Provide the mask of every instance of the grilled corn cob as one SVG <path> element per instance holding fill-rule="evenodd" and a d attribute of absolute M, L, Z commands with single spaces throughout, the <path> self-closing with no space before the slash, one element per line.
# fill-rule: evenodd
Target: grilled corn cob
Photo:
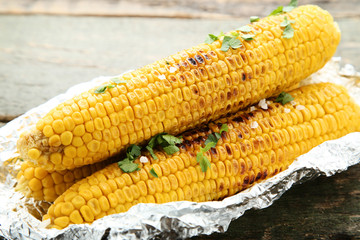
<path fill-rule="evenodd" d="M 71 170 L 67 170 L 57 171 L 50 172 L 41 167 L 36 167 L 33 162 L 26 161 L 22 163 L 21 168 L 17 175 L 17 184 L 15 190 L 23 193 L 26 197 L 30 198 L 31 197 L 39 201 L 46 200 L 44 201 L 52 202 L 66 190 L 71 186 L 77 181 L 88 176 L 110 164 L 112 162 L 114 162 L 112 158 L 108 160 L 91 165 L 88 165 Z"/>
<path fill-rule="evenodd" d="M 314 85 L 306 86 L 291 92 L 297 105 L 274 103 L 269 104 L 267 110 L 258 109 L 253 111 L 240 112 L 230 117 L 224 118 L 198 129 L 183 134 L 184 140 L 180 147 L 180 151 L 170 156 L 160 151 L 155 152 L 159 160 L 155 160 L 148 154 L 149 163 L 136 162 L 140 165 L 140 171 L 129 173 L 123 173 L 116 163 L 111 165 L 76 183 L 55 201 L 43 219 L 51 219 L 52 226 L 56 228 L 63 228 L 71 224 L 90 223 L 106 215 L 127 211 L 130 207 L 138 203 L 161 203 L 185 200 L 200 202 L 220 199 L 238 192 L 287 168 L 296 157 L 307 152 L 312 148 L 327 140 L 338 138 L 354 131 L 359 131 L 360 109 L 351 99 L 344 88 L 330 83 L 325 83 Z M 219 131 L 220 126 L 225 123 L 229 126 L 228 132 L 223 132 L 220 139 L 215 147 L 205 153 L 212 166 L 203 173 L 196 159 L 197 153 L 209 134 Z M 155 170 L 158 178 L 151 174 L 151 169 Z"/>
<path fill-rule="evenodd" d="M 300 6 L 288 13 L 277 16 L 267 17 L 249 25 L 252 34 L 256 35 L 252 41 L 246 41 L 241 38 L 242 34 L 239 30 L 237 39 L 242 42 L 242 46 L 236 49 L 231 48 L 225 52 L 221 50 L 222 39 L 209 44 L 201 44 L 124 75 L 102 93 L 96 94 L 93 89 L 59 105 L 37 122 L 36 127 L 30 132 L 22 134 L 18 142 L 18 149 L 23 159 L 36 162 L 48 170 L 57 170 L 70 169 L 100 161 L 119 152 L 130 144 L 138 144 L 161 132 L 167 132 L 174 135 L 209 121 L 214 120 L 278 93 L 291 87 L 323 66 L 335 52 L 340 39 L 340 32 L 329 13 L 316 6 Z M 296 21 L 292 25 L 295 31 L 292 39 L 282 38 L 283 30 L 280 25 L 286 16 L 289 21 Z"/>

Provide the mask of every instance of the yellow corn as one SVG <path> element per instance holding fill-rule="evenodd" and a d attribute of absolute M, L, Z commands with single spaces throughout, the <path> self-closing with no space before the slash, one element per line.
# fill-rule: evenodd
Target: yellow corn
<path fill-rule="evenodd" d="M 71 170 L 67 170 L 57 171 L 50 172 L 41 167 L 35 166 L 33 162 L 26 161 L 22 163 L 21 168 L 17 175 L 17 184 L 15 190 L 22 192 L 25 196 L 29 198 L 31 197 L 39 201 L 46 200 L 44 201 L 52 202 L 65 191 L 76 182 L 86 177 L 103 168 L 108 165 L 115 160 L 110 159 L 109 160 L 98 163 L 92 165 L 88 165 Z"/>
<path fill-rule="evenodd" d="M 198 129 L 182 134 L 184 140 L 180 147 L 180 151 L 170 156 L 160 151 L 155 152 L 159 160 L 155 160 L 147 153 L 148 163 L 142 163 L 136 160 L 141 170 L 130 173 L 123 173 L 116 163 L 111 165 L 76 183 L 54 202 L 43 219 L 51 219 L 52 227 L 63 228 L 71 224 L 90 223 L 106 215 L 127 211 L 130 207 L 138 203 L 160 203 L 185 200 L 200 202 L 220 199 L 238 192 L 287 168 L 296 157 L 307 152 L 314 147 L 327 140 L 338 138 L 354 131 L 359 131 L 360 108 L 352 101 L 344 88 L 330 83 L 324 83 L 315 85 L 306 86 L 291 92 L 296 104 L 288 103 L 283 106 L 279 103 L 270 103 L 267 110 L 258 109 L 253 111 L 247 110 L 209 124 Z M 221 138 L 215 147 L 205 153 L 212 166 L 206 172 L 202 171 L 196 159 L 197 152 L 210 133 L 217 132 L 224 122 L 228 125 L 228 132 L 223 132 Z M 158 179 L 149 173 L 151 169 L 155 169 Z"/>
<path fill-rule="evenodd" d="M 226 53 L 221 50 L 221 39 L 209 44 L 201 44 L 124 75 L 120 78 L 127 83 L 120 83 L 100 94 L 96 94 L 93 89 L 61 104 L 39 120 L 32 132 L 22 134 L 18 142 L 18 148 L 22 158 L 35 162 L 48 170 L 57 170 L 70 169 L 100 161 L 119 152 L 130 144 L 139 144 L 164 131 L 174 135 L 204 123 L 235 112 L 264 98 L 272 96 L 292 87 L 301 80 L 322 67 L 333 55 L 340 40 L 340 32 L 329 13 L 316 6 L 300 6 L 289 13 L 268 17 L 249 25 L 255 35 L 254 40 L 246 41 L 241 38 L 242 32 L 238 38 L 243 46 L 236 49 L 230 48 Z M 280 25 L 286 15 L 289 20 L 296 21 L 291 25 L 295 30 L 294 38 L 288 39 L 282 37 L 283 29 Z"/>

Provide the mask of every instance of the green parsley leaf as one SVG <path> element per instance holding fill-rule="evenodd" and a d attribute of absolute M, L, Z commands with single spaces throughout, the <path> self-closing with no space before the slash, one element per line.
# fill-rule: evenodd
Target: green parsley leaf
<path fill-rule="evenodd" d="M 113 78 L 110 80 L 116 84 L 126 83 L 126 80 L 118 78 Z"/>
<path fill-rule="evenodd" d="M 289 102 L 295 99 L 290 95 L 291 94 L 285 92 L 281 92 L 277 98 L 276 97 L 275 102 L 278 102 L 282 104 L 283 105 L 284 105 Z"/>
<path fill-rule="evenodd" d="M 234 49 L 241 47 L 242 45 L 240 40 L 234 37 L 235 38 L 232 38 L 229 42 L 230 47 Z"/>
<path fill-rule="evenodd" d="M 208 35 L 204 42 L 208 44 L 210 44 L 219 39 L 218 38 L 218 37 L 212 34 L 208 34 Z"/>
<path fill-rule="evenodd" d="M 96 94 L 104 93 L 106 91 L 107 87 L 107 85 L 104 85 L 99 87 L 94 91 Z"/>
<path fill-rule="evenodd" d="M 283 8 L 283 12 L 287 13 L 288 12 L 292 11 L 295 7 L 291 6 L 284 6 Z"/>
<path fill-rule="evenodd" d="M 257 16 L 252 16 L 251 15 L 250 20 L 251 23 L 259 21 L 261 19 Z"/>
<path fill-rule="evenodd" d="M 174 136 L 168 134 L 166 135 L 162 135 L 162 137 L 167 143 L 171 145 L 178 144 L 182 143 L 182 140 Z"/>
<path fill-rule="evenodd" d="M 118 165 L 122 171 L 126 173 L 130 173 L 141 169 L 138 168 L 138 164 L 135 163 L 131 161 L 127 158 L 126 158 L 123 160 L 118 162 Z"/>
<path fill-rule="evenodd" d="M 298 5 L 298 0 L 291 0 L 288 6 L 297 7 Z"/>
<path fill-rule="evenodd" d="M 222 125 L 219 132 L 220 134 L 225 131 L 226 132 L 228 132 L 228 125 L 226 124 L 222 124 Z"/>
<path fill-rule="evenodd" d="M 114 88 L 116 86 L 112 84 L 108 84 L 107 87 L 109 89 Z"/>
<path fill-rule="evenodd" d="M 221 134 L 216 132 L 217 133 L 214 133 L 215 136 L 218 141 L 221 137 Z"/>
<path fill-rule="evenodd" d="M 218 140 L 218 138 L 213 134 L 209 134 L 209 135 L 205 142 L 205 145 L 207 145 L 212 142 L 214 142 L 216 144 Z"/>
<path fill-rule="evenodd" d="M 240 34 L 237 32 L 233 31 L 232 33 L 231 31 L 231 35 L 235 37 L 238 37 Z"/>
<path fill-rule="evenodd" d="M 170 64 L 166 59 L 165 62 L 167 65 L 171 65 Z"/>
<path fill-rule="evenodd" d="M 211 164 L 207 157 L 201 152 L 200 152 L 196 154 L 198 155 L 197 156 L 196 158 L 198 163 L 199 161 L 202 172 L 206 172 L 208 168 L 211 168 Z"/>
<path fill-rule="evenodd" d="M 209 150 L 217 144 L 217 139 L 216 142 L 208 142 L 204 148 L 200 147 L 200 151 L 203 153 L 207 152 Z"/>
<path fill-rule="evenodd" d="M 157 146 L 161 146 L 165 152 L 169 155 L 171 155 L 179 151 L 179 148 L 175 145 L 182 143 L 181 139 L 166 133 L 160 133 L 151 138 L 146 147 L 146 148 L 150 153 L 151 155 L 155 160 L 158 159 L 154 153 L 153 148 Z"/>
<path fill-rule="evenodd" d="M 153 167 L 150 171 L 150 174 L 156 178 L 158 178 L 158 176 Z"/>
<path fill-rule="evenodd" d="M 140 156 L 141 154 L 141 147 L 138 146 L 134 144 L 133 144 L 129 146 L 126 151 L 127 158 L 130 160 L 134 160 Z"/>
<path fill-rule="evenodd" d="M 290 24 L 286 26 L 283 32 L 283 33 L 282 37 L 288 39 L 293 38 L 294 34 L 294 30 Z"/>
<path fill-rule="evenodd" d="M 293 20 L 288 20 L 287 16 L 285 16 L 284 19 L 284 21 L 280 23 L 281 28 L 282 27 L 285 27 L 293 23 L 295 23 L 295 21 Z"/>
<path fill-rule="evenodd" d="M 250 34 L 245 34 L 241 36 L 243 39 L 249 41 L 249 40 L 253 40 L 255 36 L 256 35 Z"/>
<path fill-rule="evenodd" d="M 278 7 L 267 16 L 273 16 L 278 15 L 282 13 L 283 13 L 283 6 L 280 6 Z"/>
<path fill-rule="evenodd" d="M 226 52 L 227 51 L 229 50 L 230 46 L 229 42 L 232 38 L 229 36 L 225 36 L 222 43 L 221 50 L 222 51 Z"/>
<path fill-rule="evenodd" d="M 171 155 L 179 151 L 180 150 L 177 146 L 173 145 L 169 145 L 165 147 L 163 147 L 163 150 L 169 155 Z"/>
<path fill-rule="evenodd" d="M 238 30 L 242 32 L 247 33 L 253 30 L 252 29 L 250 26 L 244 25 L 246 26 L 243 26 L 237 29 Z"/>
<path fill-rule="evenodd" d="M 155 161 L 156 160 L 158 159 L 156 155 L 154 153 L 153 148 L 152 148 L 148 146 L 144 147 L 147 149 Z"/>

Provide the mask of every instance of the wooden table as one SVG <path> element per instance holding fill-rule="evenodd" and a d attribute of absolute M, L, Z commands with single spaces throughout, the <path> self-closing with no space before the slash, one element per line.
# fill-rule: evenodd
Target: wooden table
<path fill-rule="evenodd" d="M 85 0 L 73 1 L 67 0 L 44 1 L 26 0 L 12 1 L 0 0 L 0 67 L 0 126 L 26 111 L 63 92 L 73 85 L 103 75 L 115 75 L 127 70 L 136 68 L 203 41 L 207 34 L 230 30 L 247 23 L 249 15 L 264 16 L 280 3 L 266 0 L 261 4 L 248 0 L 242 2 L 231 0 L 216 1 L 200 0 L 194 3 L 189 0 L 173 1 L 158 0 L 151 3 L 144 1 L 105 1 L 100 4 Z M 197 237 L 193 239 L 360 239 L 360 164 L 330 178 L 321 177 L 301 185 L 294 186 L 269 208 L 261 210 L 252 210 L 232 223 L 226 233 Z M 311 2 L 318 3 L 334 15 L 342 30 L 342 41 L 336 54 L 343 57 L 344 63 L 350 63 L 360 67 L 360 4 L 358 0 L 348 1 L 317 1 Z"/>

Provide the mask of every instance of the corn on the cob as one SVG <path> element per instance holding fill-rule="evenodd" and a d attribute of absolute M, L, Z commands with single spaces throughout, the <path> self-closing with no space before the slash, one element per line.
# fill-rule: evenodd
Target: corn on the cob
<path fill-rule="evenodd" d="M 44 200 L 50 202 L 52 202 L 65 191 L 76 182 L 86 177 L 103 168 L 108 165 L 115 161 L 112 159 L 108 160 L 91 165 L 88 165 L 71 170 L 67 170 L 57 171 L 50 172 L 41 167 L 36 167 L 33 162 L 26 161 L 22 163 L 21 168 L 17 175 L 17 184 L 15 190 L 23 193 L 26 197 L 31 198 L 40 201 Z"/>
<path fill-rule="evenodd" d="M 119 152 L 130 144 L 138 144 L 161 132 L 167 132 L 174 135 L 209 121 L 214 120 L 278 93 L 291 87 L 323 66 L 335 52 L 340 39 L 340 32 L 329 13 L 316 6 L 307 5 L 299 7 L 286 14 L 268 17 L 250 25 L 255 40 L 246 41 L 241 38 L 242 33 L 237 37 L 242 43 L 242 47 L 235 49 L 230 48 L 227 52 L 220 50 L 222 39 L 209 44 L 201 44 L 122 76 L 119 81 L 125 81 L 112 86 L 103 93 L 97 95 L 93 89 L 59 105 L 40 120 L 30 133 L 23 134 L 18 142 L 18 148 L 22 158 L 36 162 L 48 170 L 57 170 L 70 169 L 103 160 Z M 290 39 L 283 38 L 280 24 L 285 17 L 296 22 L 291 25 L 295 30 L 294 37 Z"/>
<path fill-rule="evenodd" d="M 359 131 L 360 109 L 351 99 L 344 88 L 326 83 L 303 87 L 290 93 L 295 98 L 296 106 L 289 103 L 283 106 L 278 103 L 270 103 L 267 110 L 260 109 L 253 111 L 240 112 L 228 118 L 224 118 L 199 129 L 183 134 L 184 141 L 180 147 L 180 151 L 171 156 L 159 151 L 155 152 L 159 160 L 155 160 L 148 154 L 149 163 L 142 163 L 137 160 L 141 170 L 130 173 L 123 173 L 116 163 L 111 165 L 76 183 L 55 201 L 54 205 L 50 207 L 43 219 L 51 219 L 52 227 L 63 228 L 71 224 L 90 223 L 106 215 L 127 211 L 132 206 L 138 203 L 161 203 L 173 201 L 189 200 L 197 202 L 215 200 L 234 194 L 260 180 L 265 179 L 287 168 L 296 157 L 307 152 L 312 148 L 327 140 L 338 138 L 350 132 Z M 225 123 L 229 126 L 228 132 L 223 132 L 221 138 L 215 147 L 205 153 L 211 163 L 211 167 L 206 172 L 202 172 L 196 160 L 196 154 L 210 133 L 219 131 L 220 126 Z M 159 178 L 156 178 L 149 172 L 154 169 Z"/>

